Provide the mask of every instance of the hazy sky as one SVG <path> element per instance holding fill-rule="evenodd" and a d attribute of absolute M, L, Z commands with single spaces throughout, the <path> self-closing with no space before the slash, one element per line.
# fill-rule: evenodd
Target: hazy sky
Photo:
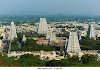
<path fill-rule="evenodd" d="M 15 15 L 36 15 L 34 14 L 39 15 L 52 15 L 50 14 L 54 15 L 58 14 L 69 15 L 100 15 L 100 0 L 0 0 L 0 15 L 5 15 L 3 14 L 12 15 L 10 14 Z"/>

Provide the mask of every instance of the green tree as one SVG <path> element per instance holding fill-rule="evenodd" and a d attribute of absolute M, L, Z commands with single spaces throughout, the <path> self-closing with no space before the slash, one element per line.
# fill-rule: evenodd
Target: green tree
<path fill-rule="evenodd" d="M 82 56 L 81 59 L 82 63 L 85 64 L 95 62 L 97 61 L 97 56 L 93 55 L 86 54 Z"/>
<path fill-rule="evenodd" d="M 84 39 L 80 40 L 80 44 L 82 45 L 81 49 L 84 50 L 100 50 L 100 42 L 99 44 L 100 41 L 92 39 L 90 39 L 86 37 L 87 38 L 82 38 Z"/>
<path fill-rule="evenodd" d="M 39 57 L 40 56 L 35 56 L 31 54 L 24 54 L 26 55 L 21 55 L 20 57 L 17 61 L 20 65 L 21 66 L 45 66 L 45 61 L 40 60 Z"/>
<path fill-rule="evenodd" d="M 0 38 L 2 41 L 3 37 L 3 36 L 1 36 Z"/>
<path fill-rule="evenodd" d="M 53 60 L 46 62 L 46 66 L 61 66 L 60 61 L 58 60 Z"/>
<path fill-rule="evenodd" d="M 23 35 L 20 31 L 20 33 L 17 33 L 19 43 L 20 41 L 21 43 L 23 36 Z"/>

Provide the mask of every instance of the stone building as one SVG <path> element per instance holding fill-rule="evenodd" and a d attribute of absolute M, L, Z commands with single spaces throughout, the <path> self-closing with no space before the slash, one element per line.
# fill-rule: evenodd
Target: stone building
<path fill-rule="evenodd" d="M 16 28 L 13 21 L 11 23 L 9 35 L 9 40 L 14 40 L 12 39 L 17 38 Z"/>
<path fill-rule="evenodd" d="M 40 20 L 38 30 L 38 34 L 47 34 L 48 28 L 48 27 L 47 23 L 46 18 L 40 18 Z"/>
<path fill-rule="evenodd" d="M 70 32 L 69 39 L 66 39 L 65 47 L 67 51 L 67 53 L 71 56 L 78 54 L 81 52 L 80 46 L 78 38 L 77 32 Z"/>
<path fill-rule="evenodd" d="M 95 30 L 94 24 L 89 24 L 87 35 L 89 38 L 93 38 L 96 39 Z"/>

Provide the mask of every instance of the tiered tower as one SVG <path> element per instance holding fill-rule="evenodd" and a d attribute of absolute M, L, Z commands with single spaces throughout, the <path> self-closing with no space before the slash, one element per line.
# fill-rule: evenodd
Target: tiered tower
<path fill-rule="evenodd" d="M 14 40 L 12 39 L 17 38 L 16 28 L 13 21 L 11 23 L 9 36 L 9 40 Z"/>
<path fill-rule="evenodd" d="M 75 55 L 81 52 L 81 51 L 78 38 L 77 32 L 70 32 L 69 39 L 67 40 L 66 38 L 66 42 L 65 47 L 67 49 L 67 53 L 71 56 Z"/>
<path fill-rule="evenodd" d="M 55 41 L 56 39 L 56 35 L 54 31 L 53 32 L 53 28 L 49 28 L 46 35 L 46 39 L 49 39 L 51 41 Z"/>
<path fill-rule="evenodd" d="M 38 34 L 47 34 L 48 28 L 48 27 L 47 23 L 46 18 L 40 18 L 40 20 L 38 30 Z"/>
<path fill-rule="evenodd" d="M 96 39 L 95 30 L 94 24 L 89 24 L 89 26 L 87 36 L 90 38 Z"/>

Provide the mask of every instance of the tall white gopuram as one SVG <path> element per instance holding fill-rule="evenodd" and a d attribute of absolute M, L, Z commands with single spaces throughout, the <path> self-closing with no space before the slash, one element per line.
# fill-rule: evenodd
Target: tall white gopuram
<path fill-rule="evenodd" d="M 77 32 L 70 32 L 69 39 L 67 40 L 66 38 L 65 48 L 66 46 L 67 52 L 70 56 L 72 56 L 80 53 L 81 51 L 78 38 Z"/>
<path fill-rule="evenodd" d="M 51 41 L 55 41 L 56 39 L 56 35 L 54 31 L 53 32 L 53 28 L 49 28 L 46 35 L 46 39 L 49 39 Z"/>
<path fill-rule="evenodd" d="M 47 23 L 46 18 L 40 18 L 40 20 L 38 30 L 38 34 L 46 34 L 48 30 L 48 26 Z"/>
<path fill-rule="evenodd" d="M 93 38 L 96 39 L 95 30 L 94 24 L 89 24 L 88 33 L 87 34 L 89 38 Z"/>
<path fill-rule="evenodd" d="M 9 35 L 9 40 L 14 40 L 12 39 L 17 38 L 16 28 L 13 21 L 11 23 Z"/>

